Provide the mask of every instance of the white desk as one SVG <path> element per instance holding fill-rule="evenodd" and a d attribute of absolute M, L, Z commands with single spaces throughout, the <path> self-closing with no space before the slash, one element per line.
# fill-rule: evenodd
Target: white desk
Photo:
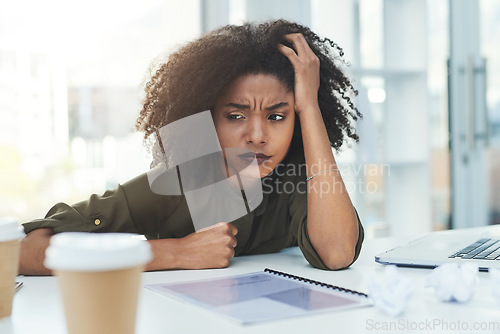
<path fill-rule="evenodd" d="M 435 296 L 432 289 L 424 288 L 424 281 L 431 270 L 402 268 L 400 272 L 413 280 L 415 284 L 415 292 L 404 314 L 397 318 L 390 317 L 374 307 L 363 308 L 335 313 L 329 313 L 245 326 L 236 324 L 198 307 L 179 301 L 143 288 L 140 296 L 136 334 L 197 333 L 260 333 L 399 333 L 500 333 L 500 306 L 491 296 L 490 279 L 488 273 L 479 273 L 481 283 L 477 286 L 473 299 L 466 304 L 452 304 L 440 302 Z M 374 255 L 399 244 L 407 240 L 389 238 L 366 240 L 361 255 L 357 262 L 348 270 L 333 272 L 322 271 L 309 266 L 298 248 L 289 249 L 277 254 L 241 257 L 233 259 L 231 266 L 226 269 L 194 271 L 172 271 L 143 273 L 143 284 L 173 282 L 239 274 L 263 270 L 266 267 L 357 290 L 366 292 L 366 284 L 369 274 L 379 279 L 383 275 L 384 267 L 374 262 Z M 24 286 L 15 296 L 12 318 L 0 320 L 0 334 L 58 334 L 66 333 L 63 310 L 56 277 L 18 277 L 24 282 Z M 474 330 L 472 326 L 483 326 L 483 330 Z"/>

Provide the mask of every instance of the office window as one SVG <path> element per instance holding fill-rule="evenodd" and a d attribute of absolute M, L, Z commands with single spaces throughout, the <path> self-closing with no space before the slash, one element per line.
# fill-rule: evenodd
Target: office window
<path fill-rule="evenodd" d="M 33 1 L 11 2 L 0 11 L 0 154 L 2 158 L 0 165 L 0 215 L 17 217 L 21 221 L 42 217 L 54 203 L 62 201 L 72 203 L 85 199 L 92 193 L 100 193 L 148 170 L 149 158 L 143 147 L 141 135 L 134 132 L 135 119 L 139 113 L 143 86 L 150 64 L 157 58 L 164 56 L 175 45 L 200 34 L 200 6 L 197 0 L 178 2 L 159 0 L 133 1 L 70 1 L 54 0 L 41 2 Z"/>
<path fill-rule="evenodd" d="M 487 195 L 488 205 L 488 224 L 500 224 L 500 46 L 498 42 L 500 35 L 500 4 L 498 1 L 486 0 L 479 1 L 480 15 L 480 38 L 481 54 L 486 60 L 486 99 L 487 125 L 488 147 L 486 153 L 486 172 L 488 176 L 487 187 L 484 191 Z"/>
<path fill-rule="evenodd" d="M 42 2 L 32 0 L 27 5 L 13 2 L 0 15 L 0 155 L 5 158 L 0 164 L 0 209 L 2 214 L 18 217 L 21 221 L 41 217 L 55 201 L 76 202 L 95 192 L 100 193 L 148 169 L 150 159 L 143 149 L 141 136 L 132 130 L 140 108 L 142 89 L 149 65 L 180 44 L 218 26 L 247 20 L 260 21 L 272 18 L 285 18 L 309 25 L 322 36 L 330 37 L 343 48 L 355 86 L 359 91 L 357 105 L 365 116 L 358 125 L 361 141 L 342 150 L 337 156 L 344 170 L 344 177 L 369 236 L 395 235 L 445 229 L 450 226 L 452 188 L 449 143 L 447 73 L 446 63 L 449 56 L 449 0 L 223 0 L 71 1 L 54 0 Z M 481 52 L 487 60 L 487 95 L 489 143 L 486 156 L 490 186 L 483 190 L 488 196 L 490 223 L 499 221 L 499 173 L 500 114 L 498 44 L 500 6 L 493 0 L 480 0 Z"/>

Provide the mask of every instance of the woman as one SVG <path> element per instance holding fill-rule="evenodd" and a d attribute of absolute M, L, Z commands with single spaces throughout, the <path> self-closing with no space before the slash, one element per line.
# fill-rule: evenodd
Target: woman
<path fill-rule="evenodd" d="M 22 244 L 20 270 L 24 274 L 51 274 L 43 265 L 44 253 L 52 234 L 67 231 L 112 232 L 131 232 L 145 235 L 153 250 L 154 258 L 146 270 L 220 268 L 229 266 L 232 256 L 273 252 L 297 244 L 311 265 L 323 269 L 335 270 L 348 267 L 358 257 L 363 239 L 363 230 L 345 187 L 331 148 L 338 149 L 346 139 L 358 139 L 351 125 L 359 115 L 349 97 L 356 93 L 337 63 L 341 62 L 342 50 L 329 39 L 321 39 L 306 27 L 282 20 L 257 25 L 227 26 L 214 31 L 182 47 L 157 69 L 146 86 L 145 100 L 136 127 L 145 132 L 145 138 L 154 146 L 154 136 L 164 125 L 210 109 L 221 148 L 237 148 L 252 151 L 257 161 L 264 192 L 262 203 L 252 212 L 231 222 L 222 222 L 195 232 L 184 195 L 157 195 L 150 190 L 146 173 L 100 196 L 92 195 L 89 200 L 70 206 L 60 203 L 53 207 L 45 218 L 24 224 L 27 235 Z"/>

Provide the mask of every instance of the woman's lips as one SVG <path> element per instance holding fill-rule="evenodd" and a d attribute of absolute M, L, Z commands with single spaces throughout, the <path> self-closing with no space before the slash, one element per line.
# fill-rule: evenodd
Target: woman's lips
<path fill-rule="evenodd" d="M 239 155 L 240 159 L 241 159 L 250 164 L 254 159 L 256 159 L 258 164 L 262 164 L 271 157 L 261 153 L 253 153 L 249 152 L 251 153 L 247 153 Z"/>

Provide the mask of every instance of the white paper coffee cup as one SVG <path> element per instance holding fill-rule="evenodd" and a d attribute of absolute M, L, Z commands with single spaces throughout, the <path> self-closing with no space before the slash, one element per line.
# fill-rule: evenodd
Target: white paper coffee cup
<path fill-rule="evenodd" d="M 59 279 L 66 317 L 67 326 L 69 334 L 106 334 L 111 333 L 130 334 L 134 333 L 140 283 L 140 275 L 146 264 L 152 259 L 152 254 L 149 244 L 145 241 L 137 238 L 137 235 L 122 233 L 97 233 L 67 232 L 53 236 L 46 252 L 45 266 L 55 272 Z"/>
<path fill-rule="evenodd" d="M 11 316 L 12 310 L 12 306 L 15 290 L 15 280 L 18 273 L 19 264 L 20 240 L 25 236 L 23 228 L 19 225 L 15 219 L 9 218 L 0 218 L 0 318 Z"/>

